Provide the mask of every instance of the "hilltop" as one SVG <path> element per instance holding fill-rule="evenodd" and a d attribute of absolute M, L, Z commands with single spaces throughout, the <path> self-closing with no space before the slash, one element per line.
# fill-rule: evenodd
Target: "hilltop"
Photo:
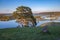
<path fill-rule="evenodd" d="M 42 14 L 43 15 L 50 15 L 51 14 L 60 15 L 60 12 L 42 12 L 38 13 L 34 13 L 32 14 L 38 15 Z"/>

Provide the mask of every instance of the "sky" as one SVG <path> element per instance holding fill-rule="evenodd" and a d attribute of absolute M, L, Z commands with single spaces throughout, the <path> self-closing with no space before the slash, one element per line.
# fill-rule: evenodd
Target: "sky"
<path fill-rule="evenodd" d="M 55 11 L 53 12 L 58 11 L 60 11 L 60 0 L 0 0 L 0 13 L 13 13 L 16 9 L 17 7 L 22 6 L 26 6 L 31 8 L 33 13 L 44 12 L 48 12 Z"/>

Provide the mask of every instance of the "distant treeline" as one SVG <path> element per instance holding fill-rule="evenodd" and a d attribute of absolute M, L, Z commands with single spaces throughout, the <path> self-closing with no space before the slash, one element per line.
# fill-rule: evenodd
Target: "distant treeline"
<path fill-rule="evenodd" d="M 12 13 L 10 13 L 4 14 L 6 13 L 2 14 L 1 12 L 0 17 L 0 21 L 6 21 L 13 20 L 14 19 L 12 15 Z M 60 12 L 43 12 L 39 13 L 34 13 L 32 14 L 36 16 L 37 14 L 37 16 L 42 14 L 43 15 L 51 15 L 60 16 Z"/>
<path fill-rule="evenodd" d="M 0 21 L 8 21 L 13 19 L 12 15 L 2 14 L 0 14 Z"/>

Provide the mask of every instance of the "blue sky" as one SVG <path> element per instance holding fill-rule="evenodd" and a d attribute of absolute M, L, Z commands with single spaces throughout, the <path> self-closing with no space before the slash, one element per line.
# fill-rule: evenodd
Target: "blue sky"
<path fill-rule="evenodd" d="M 33 12 L 39 12 L 52 11 L 60 11 L 60 0 L 0 0 L 0 13 L 11 13 L 16 10 L 17 7 L 23 5 L 23 6 L 27 6 L 31 8 Z"/>

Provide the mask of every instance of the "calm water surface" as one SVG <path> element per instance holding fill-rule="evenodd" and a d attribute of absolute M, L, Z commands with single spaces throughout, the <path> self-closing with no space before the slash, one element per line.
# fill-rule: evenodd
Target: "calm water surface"
<path fill-rule="evenodd" d="M 15 21 L 17 20 L 11 20 L 9 21 L 0 21 L 0 29 L 3 28 L 10 28 L 17 27 L 19 24 Z M 45 21 L 41 21 L 37 22 L 37 25 L 35 26 L 39 26 L 44 23 L 50 22 L 52 21 L 46 20 Z M 60 21 L 54 21 L 56 22 L 60 22 Z"/>
<path fill-rule="evenodd" d="M 18 23 L 16 23 L 16 20 L 11 20 L 9 21 L 0 21 L 0 28 L 8 28 L 17 27 L 18 25 Z"/>

